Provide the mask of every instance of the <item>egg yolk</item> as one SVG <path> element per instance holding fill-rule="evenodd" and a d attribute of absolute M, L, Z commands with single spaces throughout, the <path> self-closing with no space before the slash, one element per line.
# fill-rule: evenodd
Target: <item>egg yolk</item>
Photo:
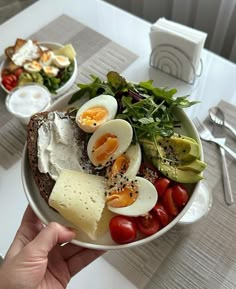
<path fill-rule="evenodd" d="M 107 197 L 107 203 L 109 206 L 117 208 L 124 207 L 128 206 L 132 204 L 136 201 L 138 194 L 137 188 L 134 184 L 133 186 L 127 185 L 127 186 L 123 188 L 123 187 L 118 190 L 115 190 L 109 193 Z"/>
<path fill-rule="evenodd" d="M 107 133 L 102 136 L 95 142 L 92 153 L 93 157 L 93 163 L 96 165 L 102 165 L 109 161 L 114 152 L 116 151 L 119 145 L 117 137 L 114 135 Z"/>
<path fill-rule="evenodd" d="M 51 59 L 52 55 L 51 57 L 51 52 L 46 52 L 42 53 L 42 54 L 40 58 L 41 62 L 45 63 L 46 62 L 47 62 Z"/>
<path fill-rule="evenodd" d="M 80 120 L 81 124 L 89 126 L 97 126 L 106 121 L 108 115 L 108 111 L 103 107 L 93 107 L 95 108 L 91 108 L 83 112 L 80 116 Z"/>
<path fill-rule="evenodd" d="M 135 202 L 137 198 L 137 186 L 132 182 L 128 181 L 128 178 L 123 178 L 122 176 L 127 170 L 128 169 L 130 160 L 129 159 L 125 154 L 123 154 L 115 160 L 110 171 L 109 176 L 110 183 L 113 184 L 113 188 L 111 192 L 109 194 L 108 192 L 107 200 L 107 204 L 112 207 L 116 207 L 116 208 L 128 206 Z M 121 178 L 119 181 L 119 177 Z"/>
<path fill-rule="evenodd" d="M 112 166 L 111 171 L 111 177 L 112 177 L 120 173 L 122 174 L 126 172 L 129 166 L 129 162 L 130 162 L 128 158 L 123 154 L 124 155 L 122 155 L 115 160 Z"/>
<path fill-rule="evenodd" d="M 67 61 L 68 59 L 66 57 L 62 56 L 56 56 L 56 60 L 63 63 Z"/>
<path fill-rule="evenodd" d="M 36 61 L 32 61 L 31 63 L 28 63 L 28 69 L 32 69 L 33 70 L 34 69 L 40 71 L 42 67 L 43 66 L 39 65 L 41 64 Z"/>

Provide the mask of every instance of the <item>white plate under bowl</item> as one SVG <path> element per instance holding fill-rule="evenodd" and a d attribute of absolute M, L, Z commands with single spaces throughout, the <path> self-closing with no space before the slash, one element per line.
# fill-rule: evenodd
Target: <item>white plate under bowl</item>
<path fill-rule="evenodd" d="M 165 227 L 153 235 L 127 244 L 118 245 L 111 238 L 109 232 L 105 235 L 93 242 L 86 234 L 81 231 L 78 238 L 72 241 L 72 243 L 88 248 L 107 250 L 126 248 L 134 247 L 140 245 L 142 245 L 155 239 L 163 235 L 179 222 L 189 209 L 193 202 L 200 186 L 200 182 L 194 184 L 188 185 L 188 189 L 191 193 L 191 197 L 186 205 L 179 215 Z M 58 213 L 49 207 L 41 196 L 33 178 L 29 164 L 26 144 L 25 147 L 22 158 L 22 180 L 26 196 L 33 210 L 43 223 L 47 224 L 52 221 L 55 221 L 67 226 L 73 226 Z M 184 133 L 193 138 L 199 143 L 201 155 L 199 159 L 203 160 L 203 154 L 202 145 L 197 131 L 195 127 L 184 111 L 181 109 L 176 109 L 175 114 L 177 118 L 181 121 Z M 50 108 L 51 111 L 60 110 L 68 107 L 68 102 L 71 97 L 71 93 L 68 93 L 56 101 Z"/>
<path fill-rule="evenodd" d="M 76 57 L 72 60 L 74 60 L 74 69 L 73 73 L 68 81 L 62 86 L 58 89 L 56 90 L 56 94 L 52 94 L 52 97 L 56 98 L 60 96 L 70 89 L 74 83 L 76 79 L 78 71 L 77 62 Z M 45 47 L 53 50 L 56 49 L 63 47 L 63 45 L 58 43 L 43 41 L 45 42 L 39 42 L 39 44 L 43 47 Z M 2 83 L 2 76 L 1 78 L 2 71 L 6 65 L 7 59 L 4 59 L 0 66 L 0 85 L 5 92 L 7 93 L 11 92 L 7 90 Z"/>

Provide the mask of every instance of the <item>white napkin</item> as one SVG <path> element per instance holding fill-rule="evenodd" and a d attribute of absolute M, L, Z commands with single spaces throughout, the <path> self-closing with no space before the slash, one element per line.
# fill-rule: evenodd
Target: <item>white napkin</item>
<path fill-rule="evenodd" d="M 150 33 L 150 39 L 151 43 L 152 53 L 150 61 L 153 66 L 161 70 L 185 81 L 190 83 L 194 81 L 200 64 L 201 53 L 207 36 L 205 32 L 200 31 L 175 22 L 167 20 L 164 18 L 160 18 L 157 22 L 152 25 Z"/>

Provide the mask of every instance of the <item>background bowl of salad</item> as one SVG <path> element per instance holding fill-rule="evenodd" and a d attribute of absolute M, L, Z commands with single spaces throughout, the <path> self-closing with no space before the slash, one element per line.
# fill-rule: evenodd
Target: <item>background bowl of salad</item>
<path fill-rule="evenodd" d="M 8 93 L 17 86 L 22 86 L 28 83 L 37 83 L 46 86 L 55 99 L 69 89 L 73 84 L 77 75 L 77 67 L 76 52 L 71 44 L 62 45 L 62 44 L 51 42 L 35 42 L 31 40 L 27 40 L 17 39 L 15 45 L 16 46 L 9 47 L 5 50 L 6 58 L 2 63 L 0 67 L 0 84 L 3 90 Z M 30 60 L 26 58 L 28 53 L 30 59 L 32 54 L 36 52 L 32 48 L 35 43 L 41 48 L 40 56 Z M 19 53 L 13 51 L 17 46 L 20 41 L 21 48 L 16 49 Z M 15 58 L 11 57 L 15 54 Z M 27 59 L 25 61 L 21 59 Z"/>

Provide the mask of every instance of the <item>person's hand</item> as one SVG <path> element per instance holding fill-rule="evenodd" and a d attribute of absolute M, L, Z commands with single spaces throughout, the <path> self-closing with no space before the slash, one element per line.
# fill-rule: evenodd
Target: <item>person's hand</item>
<path fill-rule="evenodd" d="M 102 251 L 87 249 L 68 243 L 62 246 L 60 245 L 70 241 L 75 237 L 75 233 L 70 229 L 62 226 L 56 223 L 51 223 L 45 228 L 29 206 L 25 213 L 21 224 L 13 242 L 8 251 L 0 270 L 0 289 L 34 289 L 38 288 L 45 289 L 61 289 L 66 287 L 72 276 L 73 276 L 103 253 Z"/>

